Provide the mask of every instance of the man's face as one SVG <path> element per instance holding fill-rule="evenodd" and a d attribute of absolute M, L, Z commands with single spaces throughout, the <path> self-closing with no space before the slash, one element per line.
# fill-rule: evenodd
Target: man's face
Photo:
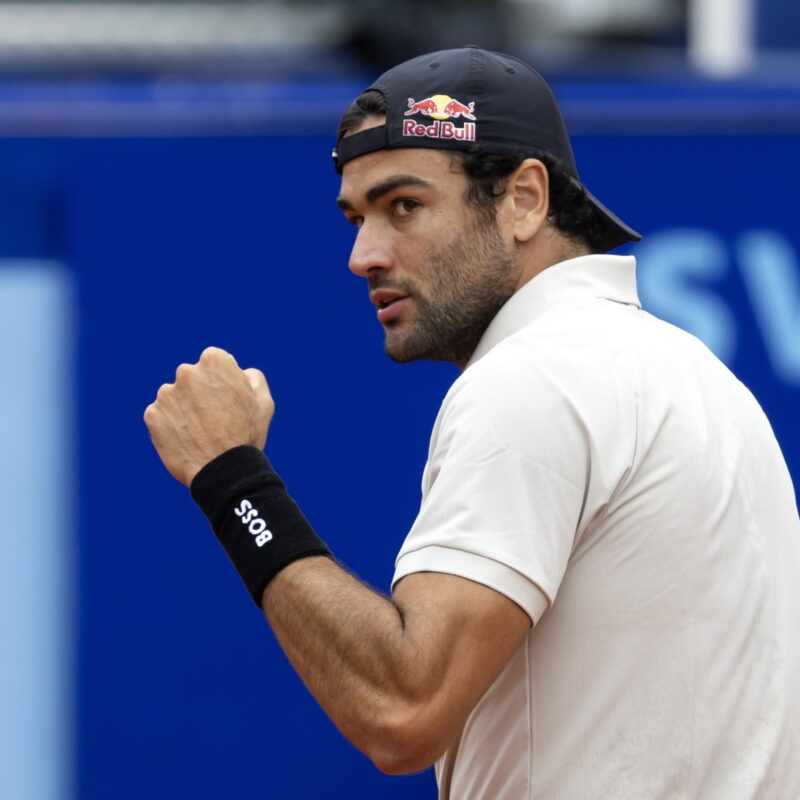
<path fill-rule="evenodd" d="M 467 204 L 465 197 L 467 184 L 465 175 L 447 152 L 411 148 L 373 152 L 355 159 L 344 166 L 339 206 L 358 231 L 350 259 L 350 270 L 369 280 L 370 299 L 376 305 L 378 318 L 385 330 L 385 351 L 396 361 L 405 362 L 417 359 L 448 360 L 464 367 L 493 316 L 515 291 L 517 274 L 512 241 L 505 240 L 497 223 Z"/>

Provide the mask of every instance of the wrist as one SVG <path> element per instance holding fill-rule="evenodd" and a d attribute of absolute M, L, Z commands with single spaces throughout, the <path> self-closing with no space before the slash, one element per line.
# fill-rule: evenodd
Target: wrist
<path fill-rule="evenodd" d="M 226 451 L 201 468 L 193 477 L 190 487 L 192 496 L 208 518 L 211 526 L 256 604 L 260 606 L 264 589 L 282 569 L 299 559 L 317 555 L 332 557 L 326 545 L 317 535 L 287 492 L 284 484 L 264 454 L 252 445 L 242 445 Z"/>
<path fill-rule="evenodd" d="M 225 454 L 240 447 L 248 446 L 243 443 L 238 443 L 233 445 L 225 446 L 221 449 L 211 449 L 211 452 L 202 453 L 198 453 L 196 458 L 192 461 L 186 464 L 184 471 L 184 483 L 191 489 L 194 480 L 205 467 L 210 465 L 219 458 Z"/>

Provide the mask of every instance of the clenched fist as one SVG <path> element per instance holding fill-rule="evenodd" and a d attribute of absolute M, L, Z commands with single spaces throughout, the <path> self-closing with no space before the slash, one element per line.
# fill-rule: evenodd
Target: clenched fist
<path fill-rule="evenodd" d="M 188 486 L 203 466 L 230 448 L 247 444 L 263 449 L 274 410 L 274 405 L 264 374 L 255 368 L 241 370 L 234 357 L 222 349 L 209 347 L 202 354 L 197 364 L 182 364 L 177 368 L 175 383 L 162 385 L 158 391 L 156 401 L 146 408 L 144 418 L 154 445 L 167 470 L 178 480 Z"/>

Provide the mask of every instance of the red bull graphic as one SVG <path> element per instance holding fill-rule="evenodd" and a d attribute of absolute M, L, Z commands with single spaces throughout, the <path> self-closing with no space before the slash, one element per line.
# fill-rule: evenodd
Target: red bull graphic
<path fill-rule="evenodd" d="M 408 99 L 409 110 L 405 112 L 405 117 L 417 113 L 421 113 L 428 116 L 433 114 L 438 113 L 439 109 L 438 105 L 433 98 L 427 98 L 419 102 L 415 102 L 412 97 Z"/>
<path fill-rule="evenodd" d="M 443 113 L 455 118 L 462 116 L 466 119 L 475 121 L 477 119 L 472 112 L 474 111 L 474 102 L 470 102 L 468 106 L 461 103 L 454 99 L 452 99 L 444 106 Z"/>
<path fill-rule="evenodd" d="M 465 105 L 456 99 L 446 95 L 435 95 L 418 101 L 413 98 L 408 98 L 408 109 L 403 116 L 421 114 L 435 120 L 429 124 L 409 119 L 403 121 L 403 135 L 466 141 L 476 141 L 476 130 L 474 110 L 474 101 Z M 460 127 L 451 122 L 459 117 L 472 122 L 466 122 Z"/>

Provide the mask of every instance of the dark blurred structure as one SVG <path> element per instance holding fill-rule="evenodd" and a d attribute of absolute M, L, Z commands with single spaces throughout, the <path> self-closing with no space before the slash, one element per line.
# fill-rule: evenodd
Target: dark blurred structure
<path fill-rule="evenodd" d="M 349 6 L 352 31 L 345 42 L 365 64 L 383 71 L 393 65 L 425 52 L 477 43 L 486 48 L 506 52 L 513 48 L 510 33 L 511 8 L 506 0 L 398 0 L 388 3 L 383 0 L 356 0 Z"/>
<path fill-rule="evenodd" d="M 0 73 L 7 75 L 89 75 L 151 74 L 332 79 L 380 71 L 406 58 L 436 49 L 474 44 L 530 58 L 545 72 L 602 76 L 610 74 L 641 75 L 691 73 L 728 77 L 756 69 L 771 61 L 763 53 L 781 50 L 783 62 L 800 50 L 800 5 L 792 0 L 391 0 L 297 0 L 36 0 L 17 2 L 0 1 Z"/>
<path fill-rule="evenodd" d="M 550 64 L 555 68 L 580 69 L 580 65 L 592 64 L 587 73 L 599 66 L 644 68 L 655 58 L 661 57 L 669 62 L 677 61 L 686 44 L 686 12 L 686 0 L 568 0 L 514 0 L 514 21 L 518 43 L 540 63 Z"/>
<path fill-rule="evenodd" d="M 646 64 L 657 53 L 678 61 L 685 42 L 686 0 L 392 0 L 353 0 L 338 2 L 323 0 L 205 0 L 32 0 L 28 2 L 0 2 L 0 70 L 6 74 L 44 73 L 97 73 L 189 72 L 337 77 L 363 68 L 374 72 L 422 52 L 472 43 L 535 58 L 538 64 L 571 67 L 591 54 L 593 60 Z"/>
<path fill-rule="evenodd" d="M 768 49 L 800 49 L 800 5 L 794 0 L 758 0 L 758 42 L 760 47 Z M 800 71 L 794 77 L 800 76 Z"/>

